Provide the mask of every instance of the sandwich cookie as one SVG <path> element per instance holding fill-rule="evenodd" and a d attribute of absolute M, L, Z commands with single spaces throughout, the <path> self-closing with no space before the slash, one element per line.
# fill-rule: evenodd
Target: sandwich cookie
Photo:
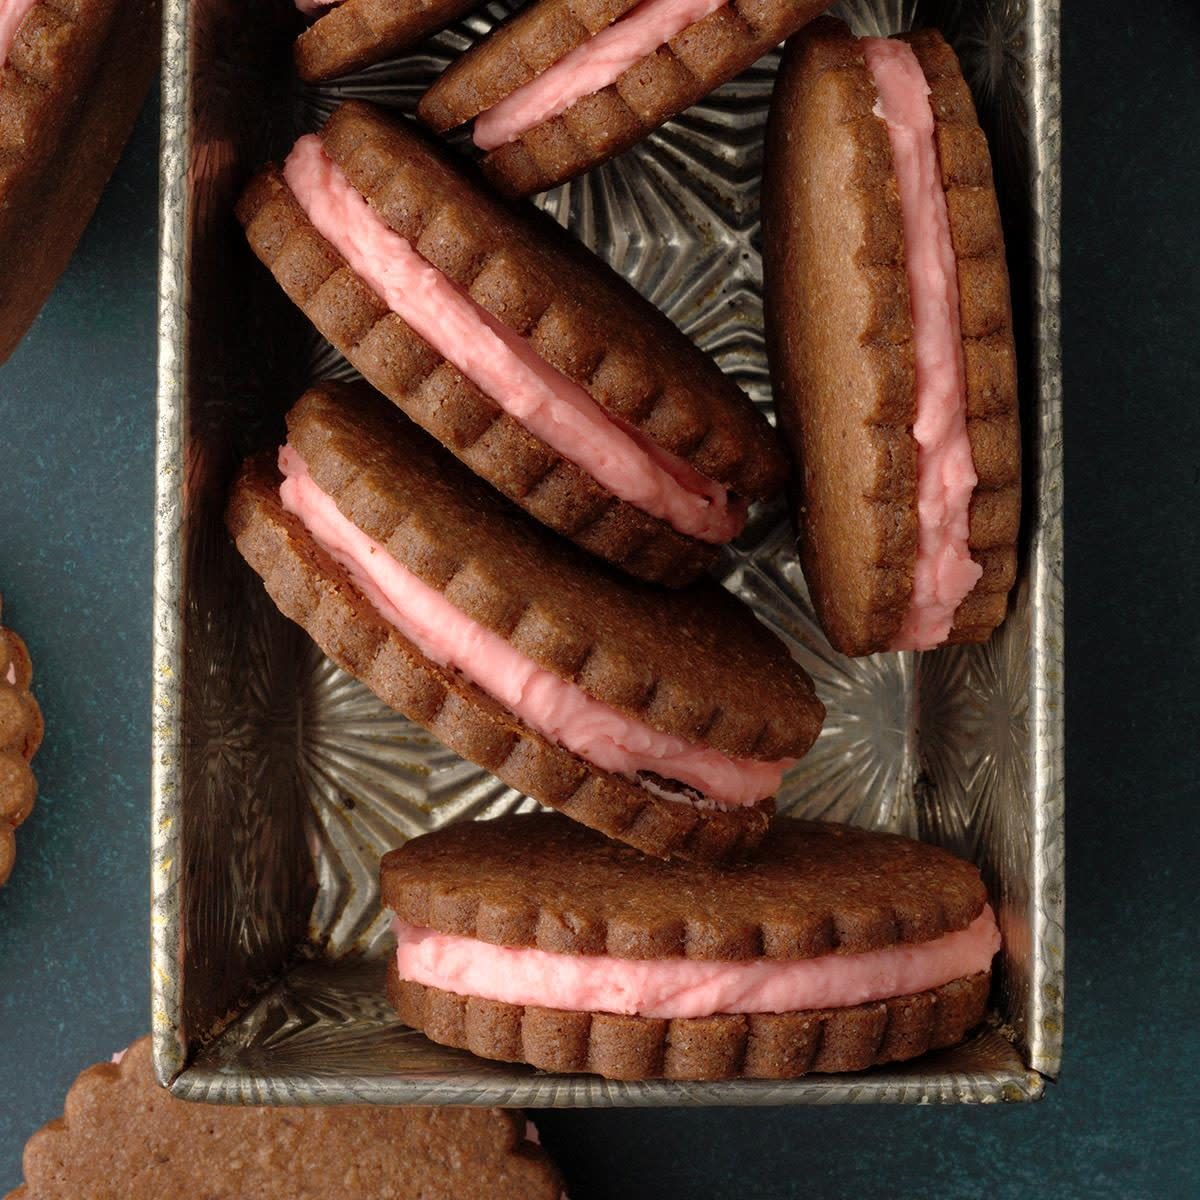
<path fill-rule="evenodd" d="M 113 1062 L 90 1067 L 78 1077 L 67 1096 L 65 1116 L 35 1133 L 24 1148 L 24 1185 L 9 1194 L 7 1200 L 155 1200 L 173 1196 L 225 1200 L 311 1200 L 348 1196 L 369 1200 L 560 1200 L 562 1180 L 544 1150 L 528 1134 L 520 1111 L 480 1108 L 363 1106 L 257 1107 L 211 1105 L 177 1100 L 154 1079 L 149 1038 L 137 1042 Z"/>
<path fill-rule="evenodd" d="M 317 82 L 337 77 L 395 56 L 480 6 L 481 0 L 296 0 L 297 9 L 315 21 L 298 37 L 295 46 L 295 61 L 298 74 L 304 81 Z"/>
<path fill-rule="evenodd" d="M 810 1072 L 854 1071 L 960 1042 L 984 1017 L 991 963 L 1001 941 L 978 870 L 942 849 L 891 835 L 787 818 L 776 820 L 754 860 L 731 865 L 662 864 L 550 814 L 531 814 L 455 825 L 414 839 L 383 857 L 381 868 L 382 903 L 395 914 L 396 955 L 389 968 L 388 993 L 402 1020 L 437 1041 L 489 1058 L 523 1062 L 554 1072 L 588 1072 L 619 1079 L 791 1078 Z"/>
<path fill-rule="evenodd" d="M 936 30 L 890 39 L 853 37 L 843 23 L 825 17 L 788 42 L 769 118 L 762 204 L 766 317 L 776 410 L 796 460 L 796 511 L 802 563 L 818 618 L 834 647 L 851 656 L 985 640 L 1004 618 L 1015 575 L 1020 499 L 1020 451 L 1014 342 L 1003 238 L 988 148 L 957 58 Z"/>
<path fill-rule="evenodd" d="M 36 783 L 29 764 L 43 739 L 43 723 L 39 706 L 30 693 L 32 670 L 29 654 L 22 640 L 10 630 L 0 626 L 0 885 L 4 884 L 10 875 L 15 857 L 15 829 L 30 815 L 37 792 Z"/>
<path fill-rule="evenodd" d="M 787 461 L 774 432 L 744 393 L 634 289 L 532 209 L 520 214 L 494 199 L 406 125 L 353 101 L 336 110 L 320 134 L 301 138 L 282 169 L 268 166 L 252 183 L 238 206 L 251 246 L 313 323 L 369 381 L 491 484 L 544 523 L 617 566 L 646 579 L 680 586 L 698 576 L 744 525 L 748 502 L 770 496 L 783 485 Z"/>
<path fill-rule="evenodd" d="M 782 774 L 815 741 L 824 713 L 808 679 L 779 640 L 733 596 L 711 580 L 685 591 L 664 591 L 617 574 L 551 535 L 481 483 L 365 386 L 322 384 L 305 395 L 288 416 L 288 441 L 281 451 L 249 461 L 234 489 L 227 518 L 238 547 L 283 613 L 304 627 L 327 655 L 451 749 L 534 799 L 652 855 L 714 858 L 737 853 L 763 837 Z"/>
<path fill-rule="evenodd" d="M 6 360 L 36 315 L 71 256 L 126 141 L 157 66 L 161 33 L 158 0 L 74 0 L 67 4 L 41 0 L 0 0 L 0 364 Z"/>
<path fill-rule="evenodd" d="M 435 130 L 444 131 L 474 119 L 474 143 L 486 153 L 484 172 L 509 194 L 530 194 L 556 186 L 617 155 L 739 73 L 826 8 L 832 0 L 535 0 L 482 42 L 454 61 L 421 99 L 418 115 Z"/>

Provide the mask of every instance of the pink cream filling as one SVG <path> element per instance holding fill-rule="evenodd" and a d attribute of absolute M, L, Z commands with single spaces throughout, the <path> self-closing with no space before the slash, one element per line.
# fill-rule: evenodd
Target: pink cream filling
<path fill-rule="evenodd" d="M 913 324 L 917 416 L 912 430 L 917 443 L 918 507 L 918 548 L 909 607 L 891 650 L 927 650 L 941 644 L 948 637 L 956 609 L 980 578 L 983 569 L 971 559 L 968 544 L 970 498 L 977 483 L 966 426 L 965 386 L 956 262 L 937 153 L 929 86 L 910 45 L 886 38 L 864 38 L 861 44 L 880 99 L 874 112 L 886 122 L 899 189 Z"/>
<path fill-rule="evenodd" d="M 988 969 L 1001 941 L 992 909 L 986 905 L 983 912 L 966 928 L 927 942 L 850 955 L 831 954 L 806 960 L 695 961 L 690 959 L 632 960 L 603 955 L 579 956 L 495 945 L 473 938 L 444 934 L 394 921 L 400 978 L 445 991 L 507 1003 L 573 1011 L 604 1012 L 660 1018 L 692 1018 L 724 1013 L 774 1013 L 845 1007 L 922 992 Z"/>
<path fill-rule="evenodd" d="M 324 152 L 317 135 L 306 135 L 297 142 L 285 165 L 286 182 L 316 228 L 395 313 L 505 411 L 537 437 L 584 470 L 610 492 L 685 534 L 710 543 L 724 543 L 739 533 L 745 521 L 746 504 L 731 502 L 726 489 L 606 414 L 585 390 L 541 360 L 528 342 L 491 315 L 382 221 Z"/>
<path fill-rule="evenodd" d="M 560 114 L 577 101 L 613 84 L 625 71 L 693 24 L 722 7 L 726 0 L 643 0 L 626 15 L 588 39 L 541 73 L 476 118 L 473 135 L 476 145 L 487 152 L 513 140 L 530 129 Z"/>
<path fill-rule="evenodd" d="M 340 0 L 295 0 L 296 7 L 302 13 L 308 16 L 314 15 L 320 12 L 325 8 L 330 7 L 340 2 Z"/>
<path fill-rule="evenodd" d="M 348 570 L 358 587 L 384 617 L 430 659 L 461 674 L 506 707 L 524 723 L 602 770 L 634 779 L 641 770 L 684 783 L 715 803 L 732 806 L 751 805 L 773 794 L 793 759 L 766 761 L 734 759 L 648 726 L 585 694 L 580 688 L 545 670 L 449 602 L 350 521 L 312 479 L 300 455 L 288 445 L 281 448 L 278 467 L 285 477 L 280 490 L 283 507 L 301 521 L 317 543 Z"/>
<path fill-rule="evenodd" d="M 0 69 L 5 66 L 19 27 L 26 16 L 37 0 L 0 0 Z"/>

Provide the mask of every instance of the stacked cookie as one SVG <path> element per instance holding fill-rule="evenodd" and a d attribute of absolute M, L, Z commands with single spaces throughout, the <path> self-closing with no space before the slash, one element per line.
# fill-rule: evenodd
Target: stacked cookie
<path fill-rule="evenodd" d="M 237 208 L 251 246 L 295 303 L 371 384 L 317 384 L 288 413 L 286 442 L 247 462 L 229 501 L 228 527 L 279 608 L 389 705 L 552 812 L 455 825 L 412 840 L 383 858 L 380 889 L 397 935 L 387 992 L 403 1020 L 436 1041 L 491 1058 L 623 1079 L 791 1078 L 812 1071 L 858 1070 L 960 1042 L 984 1017 L 999 932 L 977 868 L 937 848 L 895 836 L 772 816 L 782 776 L 816 740 L 825 713 L 806 674 L 752 612 L 704 574 L 756 504 L 786 483 L 789 457 L 764 418 L 728 378 L 621 279 L 528 206 L 513 205 L 405 122 L 353 101 L 252 180 Z M 835 649 L 857 655 L 985 639 L 1003 617 L 1014 575 L 1019 469 L 1012 329 L 1000 226 L 987 149 L 955 57 L 937 33 L 860 40 L 824 17 L 791 38 L 772 107 L 763 195 L 768 337 L 778 417 L 792 460 L 801 557 L 817 616 Z M 473 118 L 485 176 L 509 194 L 546 188 L 616 153 L 825 7 L 681 3 L 595 6 L 540 0 L 454 64 L 422 101 L 421 114 L 438 129 Z M 367 61 L 367 0 L 346 0 L 303 34 L 297 52 L 310 77 Z M 396 17 L 385 54 L 415 34 L 415 10 Z M 427 6 L 421 22 L 448 20 L 459 8 Z"/>
<path fill-rule="evenodd" d="M 674 586 L 692 582 L 742 528 L 749 503 L 778 493 L 787 474 L 786 459 L 772 429 L 746 396 L 635 290 L 531 207 L 511 209 L 411 127 L 362 102 L 342 104 L 318 134 L 301 138 L 282 167 L 268 167 L 255 178 L 237 206 L 251 246 L 314 324 L 374 386 L 488 483 L 543 524 L 633 575 Z"/>
<path fill-rule="evenodd" d="M 834 648 L 851 655 L 984 641 L 1004 618 L 1015 575 L 1020 501 L 1020 451 L 1014 342 L 1003 237 L 988 148 L 956 56 L 934 29 L 892 39 L 853 37 L 843 23 L 823 17 L 789 44 L 780 70 L 770 116 L 763 193 L 765 304 L 776 410 L 797 462 L 795 489 L 801 558 L 816 613 Z"/>
<path fill-rule="evenodd" d="M 824 714 L 808 679 L 776 638 L 736 599 L 712 582 L 669 591 L 614 572 L 530 520 L 363 385 L 324 384 L 307 393 L 289 414 L 287 445 L 247 464 L 233 492 L 228 521 L 239 548 L 284 613 L 304 626 L 328 655 L 367 684 L 385 702 L 426 727 L 445 744 L 547 806 L 653 855 L 718 858 L 743 850 L 761 841 L 783 771 L 811 747 Z"/>
<path fill-rule="evenodd" d="M 420 100 L 419 115 L 434 131 L 445 131 L 473 121 L 473 142 L 486 153 L 483 170 L 501 191 L 520 196 L 551 188 L 609 160 L 749 66 L 828 7 L 832 0 L 533 0 L 450 66 Z M 296 41 L 295 54 L 298 73 L 308 81 L 329 79 L 390 57 L 478 6 L 479 0 L 297 0 L 298 8 L 316 20 Z"/>
<path fill-rule="evenodd" d="M 753 858 L 727 865 L 662 863 L 548 814 L 461 824 L 416 838 L 383 858 L 382 900 L 396 915 L 397 954 L 389 969 L 388 993 L 404 1021 L 438 1042 L 552 1071 L 591 1072 L 618 1079 L 787 1079 L 808 1073 L 859 1070 L 957 1043 L 983 1019 L 999 934 L 977 869 L 938 848 L 890 835 L 786 818 L 777 821 Z"/>

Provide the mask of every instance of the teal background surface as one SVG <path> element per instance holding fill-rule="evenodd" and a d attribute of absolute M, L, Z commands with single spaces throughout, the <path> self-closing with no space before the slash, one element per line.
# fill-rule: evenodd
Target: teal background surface
<path fill-rule="evenodd" d="M 1200 226 L 1195 199 L 1200 193 L 1200 8 L 1188 0 L 1141 6 L 1095 0 L 1066 6 L 1065 266 L 1068 660 L 1068 1023 L 1064 1074 L 1039 1106 L 1003 1108 L 596 1111 L 544 1113 L 543 1136 L 565 1169 L 573 1199 L 738 1200 L 1021 1197 L 1168 1198 L 1200 1196 L 1200 1131 L 1190 1086 L 1200 1051 L 1200 959 L 1194 929 L 1195 857 L 1200 831 L 1200 551 L 1196 532 L 1200 498 L 1200 337 Z M 37 763 L 42 795 L 19 839 L 15 874 L 0 894 L 0 1192 L 20 1182 L 20 1149 L 31 1131 L 61 1112 L 64 1092 L 79 1071 L 148 1029 L 148 784 L 157 106 L 151 102 L 70 269 L 23 345 L 0 372 L 0 581 L 7 619 L 30 643 L 49 732 Z"/>

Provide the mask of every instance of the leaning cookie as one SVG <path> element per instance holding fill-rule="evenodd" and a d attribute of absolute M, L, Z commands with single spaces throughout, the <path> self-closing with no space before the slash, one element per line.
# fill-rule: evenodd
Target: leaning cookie
<path fill-rule="evenodd" d="M 129 134 L 156 67 L 161 34 L 158 0 L 74 0 L 67 4 L 41 0 L 0 0 L 0 363 L 5 361 L 37 314 L 72 253 Z"/>
<path fill-rule="evenodd" d="M 328 80 L 382 61 L 410 48 L 426 37 L 482 5 L 482 0 L 295 0 L 300 12 L 317 19 L 298 38 L 295 45 L 295 59 L 298 75 L 309 83 Z"/>
<path fill-rule="evenodd" d="M 831 0 L 537 0 L 452 64 L 420 101 L 419 116 L 439 132 L 474 119 L 473 134 L 476 145 L 488 153 L 483 168 L 498 187 L 512 194 L 531 194 L 560 184 L 615 156 L 743 70 L 830 5 Z"/>
<path fill-rule="evenodd" d="M 314 324 L 374 385 L 486 480 L 541 521 L 596 554 L 640 577 L 677 586 L 694 579 L 744 526 L 748 501 L 769 497 L 783 485 L 787 463 L 775 433 L 743 392 L 665 318 L 617 275 L 529 208 L 522 214 L 502 204 L 407 125 L 354 101 L 338 108 L 320 134 L 301 138 L 282 169 L 270 166 L 252 182 L 237 209 L 252 247 Z"/>
<path fill-rule="evenodd" d="M 116 1061 L 85 1069 L 69 1090 L 64 1118 L 48 1124 L 28 1141 L 24 1154 L 24 1182 L 6 1200 L 162 1200 L 168 1196 L 218 1200 L 290 1200 L 296 1197 L 354 1197 L 358 1200 L 560 1200 L 561 1179 L 545 1152 L 527 1133 L 523 1113 L 492 1108 L 350 1107 L 251 1107 L 196 1104 L 175 1099 L 154 1079 L 149 1038 L 137 1042 Z"/>
<path fill-rule="evenodd" d="M 324 384 L 306 394 L 288 416 L 288 442 L 281 452 L 249 461 L 231 497 L 227 521 L 239 548 L 283 613 L 303 626 L 328 655 L 450 748 L 534 799 L 653 855 L 713 858 L 738 853 L 763 837 L 783 771 L 816 739 L 824 713 L 808 679 L 779 640 L 727 591 L 712 582 L 672 593 L 621 576 L 550 534 L 486 487 L 364 385 Z"/>
<path fill-rule="evenodd" d="M 32 674 L 30 658 L 23 641 L 10 630 L 0 626 L 0 885 L 4 884 L 11 872 L 15 856 L 14 830 L 29 816 L 36 796 L 36 783 L 29 763 L 42 741 L 43 725 L 40 708 L 29 691 Z"/>
<path fill-rule="evenodd" d="M 776 821 L 754 860 L 727 866 L 660 863 L 603 839 L 551 813 L 459 824 L 417 838 L 384 856 L 381 867 L 382 903 L 394 913 L 398 951 L 389 971 L 388 993 L 402 1020 L 434 1040 L 489 1058 L 526 1062 L 548 1071 L 594 1073 L 618 1079 L 794 1078 L 808 1072 L 857 1071 L 958 1043 L 983 1019 L 999 935 L 977 868 L 938 848 L 891 835 L 792 819 Z"/>
<path fill-rule="evenodd" d="M 778 417 L 797 459 L 797 514 L 802 562 L 816 611 L 833 646 L 854 655 L 985 640 L 1004 617 L 1015 574 L 1020 498 L 1020 452 L 1014 343 L 1003 238 L 988 149 L 957 59 L 938 32 L 929 29 L 897 39 L 854 38 L 838 20 L 822 19 L 789 41 L 770 110 L 763 195 L 763 241 L 768 342 Z"/>

